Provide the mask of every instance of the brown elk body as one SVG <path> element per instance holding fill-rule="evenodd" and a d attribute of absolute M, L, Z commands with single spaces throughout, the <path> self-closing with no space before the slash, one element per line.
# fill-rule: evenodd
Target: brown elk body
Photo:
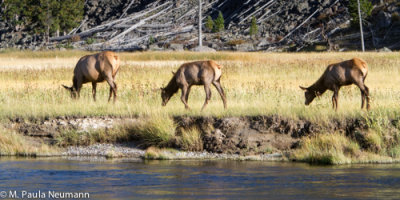
<path fill-rule="evenodd" d="M 174 75 L 168 84 L 165 88 L 161 88 L 162 106 L 165 106 L 171 97 L 180 89 L 182 93 L 181 96 L 181 100 L 185 106 L 186 109 L 189 109 L 188 103 L 188 98 L 192 85 L 204 85 L 206 95 L 206 99 L 202 108 L 202 110 L 206 107 L 211 97 L 211 93 L 210 86 L 211 84 L 215 86 L 221 97 L 225 108 L 227 107 L 226 103 L 226 99 L 224 91 L 221 86 L 220 81 L 222 70 L 221 71 L 222 66 L 217 64 L 213 61 L 196 61 L 198 62 L 185 63 L 182 65 L 180 67 Z"/>
<path fill-rule="evenodd" d="M 334 110 L 337 110 L 338 104 L 338 93 L 341 87 L 344 86 L 354 84 L 358 86 L 361 92 L 361 109 L 363 108 L 366 100 L 367 105 L 366 108 L 370 110 L 369 97 L 369 89 L 364 82 L 366 78 L 368 71 L 368 67 L 366 62 L 359 58 L 353 58 L 353 59 L 329 65 L 323 74 L 314 84 L 307 88 L 300 86 L 301 89 L 305 90 L 305 104 L 308 105 L 312 102 L 315 97 L 323 94 L 327 90 L 333 91 L 332 102 Z"/>
<path fill-rule="evenodd" d="M 119 65 L 120 61 L 118 56 L 115 53 L 108 51 L 103 52 L 91 55 L 87 55 L 81 58 L 76 65 L 74 70 L 73 81 L 73 86 L 69 87 L 64 85 L 62 86 L 67 89 L 71 92 L 71 98 L 80 98 L 80 91 L 82 87 L 82 84 L 90 82 L 92 83 L 92 93 L 94 101 L 96 101 L 96 87 L 98 82 L 107 81 L 110 87 L 110 91 L 108 100 L 109 102 L 113 93 L 114 101 L 115 101 L 117 97 L 117 86 L 115 82 L 115 77 L 119 69 Z"/>

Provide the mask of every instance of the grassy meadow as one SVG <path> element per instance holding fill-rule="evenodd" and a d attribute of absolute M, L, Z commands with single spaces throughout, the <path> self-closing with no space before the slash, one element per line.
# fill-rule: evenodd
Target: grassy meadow
<path fill-rule="evenodd" d="M 158 120 L 151 120 L 135 128 L 135 134 L 140 134 L 143 141 L 150 146 L 168 147 L 168 141 L 174 137 L 174 125 L 170 117 L 182 115 L 197 116 L 215 116 L 219 117 L 236 116 L 274 115 L 297 119 L 305 119 L 318 123 L 326 123 L 332 119 L 365 118 L 369 120 L 371 130 L 365 137 L 371 149 L 363 153 L 359 144 L 340 133 L 324 134 L 305 138 L 300 148 L 291 155 L 291 159 L 303 161 L 333 164 L 357 162 L 384 162 L 400 158 L 399 130 L 386 130 L 389 119 L 398 119 L 400 115 L 400 56 L 399 52 L 385 53 L 368 52 L 324 53 L 244 53 L 225 52 L 207 53 L 183 52 L 152 52 L 118 53 L 121 59 L 120 71 L 117 75 L 118 93 L 118 100 L 115 104 L 107 102 L 109 87 L 106 82 L 97 85 L 97 102 L 92 101 L 91 84 L 84 84 L 80 100 L 71 100 L 69 92 L 60 85 L 72 85 L 73 68 L 80 57 L 92 53 L 80 51 L 44 51 L 40 52 L 20 51 L 2 51 L 0 55 L 0 121 L 6 121 L 11 118 L 37 118 L 61 116 L 127 116 L 152 117 Z M 184 62 L 212 59 L 224 66 L 221 82 L 227 96 L 228 109 L 224 111 L 222 102 L 216 89 L 212 87 L 212 100 L 204 112 L 200 111 L 205 99 L 204 87 L 193 87 L 189 99 L 190 111 L 186 110 L 180 100 L 180 91 L 172 97 L 166 107 L 161 106 L 160 88 L 166 85 L 172 77 L 171 71 L 175 71 Z M 315 99 L 310 106 L 304 106 L 305 96 L 299 85 L 308 86 L 314 83 L 321 75 L 328 64 L 342 61 L 358 56 L 368 62 L 369 70 L 366 83 L 370 90 L 371 100 L 371 111 L 361 110 L 361 97 L 359 89 L 355 86 L 342 87 L 339 94 L 339 108 L 337 112 L 333 111 L 331 102 L 332 92 L 328 91 L 322 96 Z M 201 149 L 201 137 L 195 129 L 177 138 L 184 150 Z M 130 136 L 126 132 L 113 134 L 111 140 L 105 134 L 97 134 L 88 142 L 111 141 Z M 67 134 L 59 139 L 61 146 L 81 144 L 79 137 L 74 137 Z M 18 143 L 21 139 L 14 135 L 4 135 L 6 144 L 14 138 Z M 1 145 L 0 152 L 24 152 L 24 150 L 4 150 L 8 145 Z"/>
<path fill-rule="evenodd" d="M 119 116 L 166 115 L 205 115 L 222 116 L 267 115 L 275 114 L 295 118 L 303 118 L 320 121 L 332 118 L 350 117 L 364 115 L 378 115 L 395 117 L 398 113 L 400 98 L 400 81 L 398 77 L 400 66 L 400 56 L 397 52 L 391 53 L 246 53 L 220 52 L 214 53 L 168 52 L 120 53 L 121 61 L 120 71 L 117 76 L 118 92 L 118 100 L 116 104 L 107 103 L 109 87 L 106 82 L 99 84 L 97 94 L 97 102 L 93 102 L 91 95 L 91 84 L 84 84 L 80 100 L 72 100 L 68 91 L 61 87 L 61 84 L 72 85 L 73 68 L 80 57 L 91 52 L 68 51 L 31 52 L 27 51 L 13 52 L 0 52 L 0 111 L 0 118 L 59 116 L 63 115 L 86 116 L 111 115 Z M 221 82 L 227 96 L 228 104 L 228 110 L 223 109 L 222 102 L 216 89 L 212 87 L 212 100 L 204 112 L 199 112 L 206 96 L 203 87 L 193 87 L 189 100 L 190 111 L 185 110 L 180 100 L 180 92 L 173 96 L 165 108 L 161 106 L 160 87 L 165 86 L 172 77 L 171 71 L 175 71 L 183 62 L 212 59 L 224 66 Z M 369 73 L 365 83 L 370 89 L 372 104 L 372 108 L 369 113 L 360 109 L 361 101 L 360 90 L 355 86 L 343 87 L 339 94 L 339 112 L 334 112 L 331 107 L 331 100 L 332 92 L 328 91 L 309 106 L 304 106 L 304 93 L 298 86 L 309 86 L 318 79 L 328 64 L 354 57 L 363 58 L 369 65 Z"/>

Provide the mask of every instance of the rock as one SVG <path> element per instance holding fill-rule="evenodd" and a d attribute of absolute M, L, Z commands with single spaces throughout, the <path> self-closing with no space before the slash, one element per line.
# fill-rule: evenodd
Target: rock
<path fill-rule="evenodd" d="M 191 51 L 204 52 L 216 52 L 216 50 L 212 48 L 205 46 L 201 46 L 203 47 L 196 47 L 192 49 L 191 50 Z"/>
<path fill-rule="evenodd" d="M 330 1 L 331 0 L 323 0 L 322 2 L 322 6 L 326 6 L 329 5 Z"/>
<path fill-rule="evenodd" d="M 240 51 L 254 51 L 255 49 L 253 44 L 249 43 L 245 43 L 237 45 L 233 48 L 235 48 L 235 50 Z"/>
<path fill-rule="evenodd" d="M 257 45 L 257 47 L 261 47 L 269 44 L 271 43 L 265 38 L 263 38 Z"/>
<path fill-rule="evenodd" d="M 160 51 L 164 49 L 162 48 L 161 48 L 156 44 L 151 44 L 153 45 L 149 45 L 148 49 L 152 51 Z"/>
<path fill-rule="evenodd" d="M 184 49 L 183 44 L 173 43 L 170 44 L 170 49 L 174 50 L 175 51 L 183 51 Z"/>
<path fill-rule="evenodd" d="M 392 52 L 391 49 L 387 48 L 388 47 L 384 47 L 380 49 L 379 48 L 378 52 Z"/>
<path fill-rule="evenodd" d="M 298 12 L 301 13 L 306 12 L 304 11 L 308 11 L 309 7 L 309 5 L 308 1 L 305 1 L 296 5 L 298 6 L 296 7 Z"/>

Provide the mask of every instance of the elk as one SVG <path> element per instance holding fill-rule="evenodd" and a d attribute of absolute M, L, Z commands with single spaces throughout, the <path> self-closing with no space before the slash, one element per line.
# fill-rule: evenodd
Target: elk
<path fill-rule="evenodd" d="M 115 77 L 119 69 L 120 59 L 114 52 L 107 51 L 91 55 L 87 55 L 81 58 L 76 65 L 74 70 L 73 81 L 73 86 L 69 87 L 62 84 L 63 87 L 71 92 L 71 97 L 75 99 L 80 97 L 80 91 L 84 83 L 92 82 L 92 93 L 94 101 L 96 101 L 96 87 L 98 82 L 107 81 L 110 87 L 110 91 L 108 100 L 109 102 L 113 93 L 114 101 L 115 103 L 117 96 L 117 86 L 115 82 Z"/>
<path fill-rule="evenodd" d="M 338 106 L 338 93 L 341 86 L 344 86 L 354 84 L 358 86 L 361 92 L 361 108 L 362 110 L 366 99 L 367 104 L 366 109 L 369 110 L 370 108 L 369 88 L 364 84 L 368 71 L 368 67 L 366 62 L 359 58 L 353 58 L 353 59 L 344 61 L 339 63 L 332 64 L 327 67 L 325 71 L 322 75 L 314 84 L 307 88 L 300 86 L 301 89 L 305 90 L 305 105 L 309 105 L 313 100 L 316 96 L 320 96 L 327 90 L 333 91 L 332 102 L 333 109 L 337 110 Z"/>
<path fill-rule="evenodd" d="M 170 98 L 181 88 L 181 100 L 185 106 L 185 109 L 189 109 L 188 103 L 188 98 L 192 85 L 204 85 L 204 89 L 206 94 L 206 98 L 201 110 L 205 108 L 209 102 L 211 95 L 210 85 L 212 84 L 215 86 L 221 97 L 226 110 L 227 106 L 226 99 L 224 91 L 221 86 L 220 81 L 221 76 L 222 72 L 222 66 L 211 60 L 209 61 L 199 61 L 188 63 L 183 63 L 180 67 L 175 74 L 173 71 L 173 77 L 165 88 L 161 88 L 162 106 L 166 106 Z"/>

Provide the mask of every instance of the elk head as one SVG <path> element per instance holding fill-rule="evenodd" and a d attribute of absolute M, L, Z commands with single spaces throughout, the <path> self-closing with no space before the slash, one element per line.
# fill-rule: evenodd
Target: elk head
<path fill-rule="evenodd" d="M 76 99 L 77 97 L 77 92 L 74 87 L 69 87 L 65 85 L 61 85 L 70 92 L 71 98 Z"/>
<path fill-rule="evenodd" d="M 305 91 L 305 105 L 309 105 L 314 99 L 315 97 L 319 96 L 319 93 L 314 91 L 311 91 L 310 88 L 302 87 L 304 86 L 299 86 L 301 89 Z"/>
<path fill-rule="evenodd" d="M 166 105 L 168 102 L 171 96 L 171 94 L 168 94 L 167 90 L 164 88 L 160 88 L 161 90 L 162 106 L 166 106 Z"/>

